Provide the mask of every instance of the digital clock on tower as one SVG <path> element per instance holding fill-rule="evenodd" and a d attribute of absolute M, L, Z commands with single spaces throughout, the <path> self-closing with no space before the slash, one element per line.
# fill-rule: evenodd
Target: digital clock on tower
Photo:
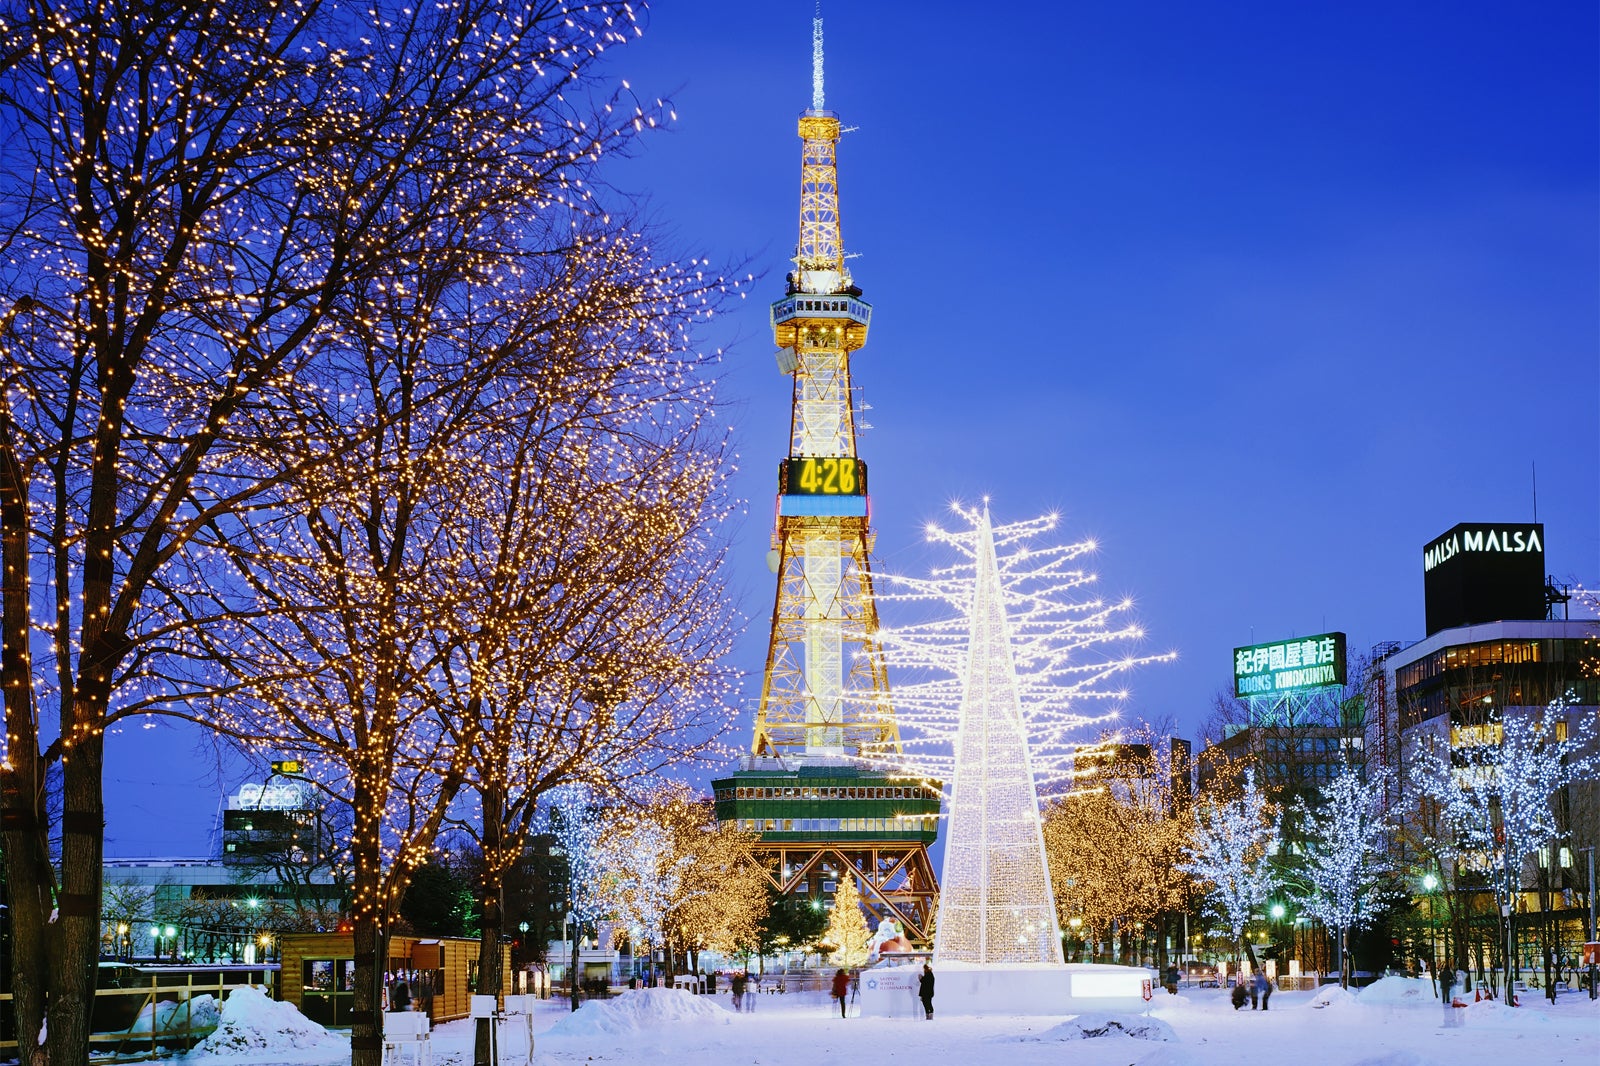
<path fill-rule="evenodd" d="M 866 495 L 866 464 L 856 457 L 804 457 L 784 459 L 780 467 L 780 495 L 842 495 L 855 496 Z"/>

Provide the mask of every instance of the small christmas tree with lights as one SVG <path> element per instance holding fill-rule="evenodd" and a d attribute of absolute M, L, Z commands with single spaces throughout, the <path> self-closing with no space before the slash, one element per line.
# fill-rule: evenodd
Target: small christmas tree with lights
<path fill-rule="evenodd" d="M 856 967 L 867 963 L 872 936 L 861 907 L 861 897 L 852 872 L 848 869 L 841 872 L 828 926 L 822 942 L 831 945 L 830 964 L 841 967 Z"/>

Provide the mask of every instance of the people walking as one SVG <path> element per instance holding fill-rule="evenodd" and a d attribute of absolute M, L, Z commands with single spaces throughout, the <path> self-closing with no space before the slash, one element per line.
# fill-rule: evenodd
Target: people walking
<path fill-rule="evenodd" d="M 918 994 L 925 1010 L 926 1018 L 931 1021 L 933 1017 L 933 1003 L 935 983 L 935 977 L 930 963 L 925 962 L 919 982 Z"/>
<path fill-rule="evenodd" d="M 1254 1010 L 1254 1001 L 1259 993 L 1261 1008 L 1264 1011 L 1268 1009 L 1268 1003 L 1273 990 L 1272 985 L 1263 968 L 1255 973 L 1252 995 L 1252 1005 Z"/>
<path fill-rule="evenodd" d="M 850 984 L 850 975 L 845 969 L 839 968 L 832 979 L 831 989 L 832 995 L 839 1002 L 841 1018 L 846 1017 Z"/>
<path fill-rule="evenodd" d="M 735 972 L 732 976 L 730 982 L 733 1003 L 735 1012 L 742 1012 L 743 1004 L 746 988 L 746 978 L 743 972 Z"/>
<path fill-rule="evenodd" d="M 850 1001 L 853 1005 L 858 999 L 860 986 L 860 971 L 858 967 L 853 967 L 850 971 Z"/>

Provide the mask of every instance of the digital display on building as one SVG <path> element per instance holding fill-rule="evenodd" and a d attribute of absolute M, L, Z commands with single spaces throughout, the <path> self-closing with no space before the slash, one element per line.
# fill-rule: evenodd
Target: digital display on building
<path fill-rule="evenodd" d="M 780 468 L 780 495 L 866 495 L 866 464 L 855 457 L 804 457 L 783 459 Z"/>
<path fill-rule="evenodd" d="M 1346 636 L 1339 632 L 1236 648 L 1234 652 L 1235 695 L 1241 697 L 1273 695 L 1304 689 L 1340 685 L 1346 683 Z"/>
<path fill-rule="evenodd" d="M 1537 620 L 1545 617 L 1545 590 L 1544 529 L 1542 523 L 1462 523 L 1426 544 L 1423 549 L 1426 632 L 1429 636 L 1443 629 L 1503 620 Z"/>

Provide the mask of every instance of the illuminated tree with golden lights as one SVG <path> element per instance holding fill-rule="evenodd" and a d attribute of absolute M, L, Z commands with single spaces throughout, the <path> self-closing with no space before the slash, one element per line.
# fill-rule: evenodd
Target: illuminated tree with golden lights
<path fill-rule="evenodd" d="M 714 740 L 728 725 L 727 679 L 719 662 L 728 642 L 730 616 L 718 576 L 723 550 L 715 532 L 727 514 L 725 453 L 706 423 L 713 413 L 706 378 L 663 349 L 662 316 L 631 316 L 621 307 L 603 314 L 568 345 L 583 357 L 564 375 L 540 374 L 540 396 L 523 421 L 490 437 L 481 460 L 493 473 L 474 494 L 466 520 L 445 532 L 455 543 L 454 561 L 443 581 L 434 636 L 442 681 L 440 726 L 476 752 L 468 767 L 475 805 L 461 824 L 483 850 L 480 989 L 499 989 L 505 876 L 521 860 L 543 796 L 567 782 L 588 782 L 596 795 L 624 796 L 669 765 L 683 765 L 721 752 Z M 665 406 L 679 421 L 663 425 L 654 413 Z M 613 336 L 604 346 L 596 342 L 602 328 Z"/>
<path fill-rule="evenodd" d="M 354 809 L 353 896 L 357 990 L 381 973 L 386 930 L 411 873 L 469 791 L 477 800 L 474 833 L 484 852 L 485 943 L 499 943 L 504 872 L 520 857 L 537 797 L 564 783 L 584 780 L 610 789 L 706 750 L 726 722 L 723 680 L 714 664 L 727 642 L 727 609 L 717 574 L 722 551 L 713 528 L 726 512 L 722 439 L 706 428 L 714 408 L 700 358 L 686 353 L 687 329 L 718 292 L 715 284 L 670 264 L 657 266 L 621 233 L 533 258 L 483 303 L 457 302 L 435 259 L 365 305 L 384 309 L 388 330 L 349 330 L 351 374 L 305 391 L 281 449 L 314 475 L 290 478 L 278 507 L 236 519 L 225 535 L 202 542 L 249 589 L 256 612 L 236 612 L 205 634 L 209 661 L 225 664 L 235 679 L 220 707 L 231 731 L 273 751 L 297 753 L 322 770 L 320 781 Z M 482 988 L 499 987 L 498 951 L 490 950 Z M 302 451 L 337 457 L 315 464 L 298 459 Z"/>
<path fill-rule="evenodd" d="M 1170 916 L 1180 912 L 1187 902 L 1188 880 L 1178 868 L 1194 821 L 1186 797 L 1173 788 L 1173 768 L 1155 752 L 1150 732 L 1136 730 L 1110 743 L 1080 750 L 1074 789 L 1049 802 L 1044 811 L 1043 834 L 1059 921 L 1065 926 L 1077 918 L 1086 933 L 1103 940 L 1115 927 L 1126 941 L 1141 925 L 1156 929 Z"/>
<path fill-rule="evenodd" d="M 868 959 L 872 934 L 860 905 L 861 898 L 852 869 L 839 870 L 836 892 L 827 928 L 819 944 L 820 949 L 829 952 L 829 965 L 846 968 L 864 965 Z"/>
<path fill-rule="evenodd" d="M 706 947 L 727 956 L 750 950 L 756 943 L 769 906 L 768 882 L 758 834 L 730 824 L 718 825 L 710 803 L 677 784 L 658 789 L 646 807 L 647 816 L 669 832 L 679 873 L 664 914 L 662 930 L 669 972 L 676 972 L 677 960 L 687 959 L 690 971 L 698 969 L 698 952 Z"/>
<path fill-rule="evenodd" d="M 309 0 L 80 1 L 9 6 L 0 17 L 0 196 L 5 199 L 0 334 L 5 379 L 0 418 L 0 682 L 5 698 L 7 756 L 0 768 L 0 812 L 12 928 L 12 985 L 20 1045 L 28 1062 L 85 1062 L 99 928 L 106 728 L 135 714 L 213 712 L 241 685 L 233 730 L 324 751 L 337 742 L 356 807 L 354 860 L 358 951 L 352 1059 L 377 1063 L 375 951 L 392 895 L 385 854 L 410 864 L 441 816 L 439 799 L 466 783 L 473 750 L 443 732 L 442 663 L 426 658 L 430 583 L 454 547 L 441 537 L 472 501 L 446 497 L 444 475 L 468 498 L 477 448 L 522 343 L 536 337 L 528 293 L 549 291 L 539 257 L 594 263 L 574 248 L 605 249 L 608 220 L 588 194 L 600 154 L 657 120 L 626 97 L 590 99 L 598 54 L 639 32 L 629 5 L 564 6 L 484 0 L 410 6 L 381 1 L 355 9 Z M 323 726 L 314 732 L 246 728 L 249 709 Z M 692 285 L 662 295 L 674 312 L 694 313 Z M 61 817 L 45 809 L 45 781 L 59 773 Z M 553 322 L 576 305 L 559 300 L 542 311 Z M 52 837 L 59 832 L 59 881 L 52 866 Z M 281 671 L 275 697 L 262 671 Z M 386 836 L 376 813 L 402 827 Z"/>

